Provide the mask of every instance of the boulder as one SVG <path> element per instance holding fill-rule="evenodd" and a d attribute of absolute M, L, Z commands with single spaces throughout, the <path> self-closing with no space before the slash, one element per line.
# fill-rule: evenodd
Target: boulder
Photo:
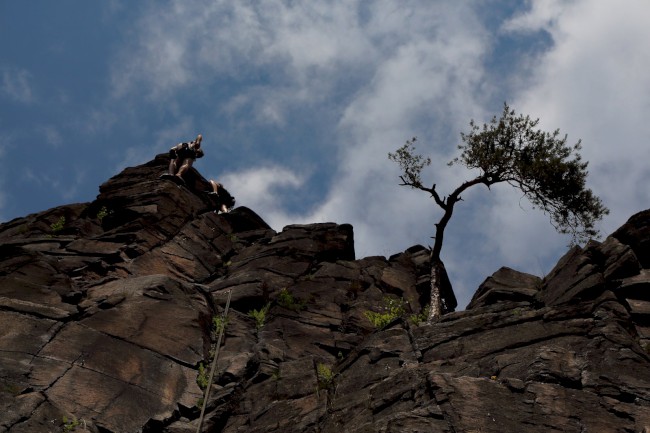
<path fill-rule="evenodd" d="M 252 210 L 241 206 L 226 214 L 214 214 L 204 179 L 195 169 L 184 187 L 157 178 L 167 168 L 165 155 L 140 166 L 128 168 L 103 184 L 96 201 L 52 209 L 0 224 L 0 432 L 90 431 L 100 433 L 142 432 L 195 433 L 206 386 L 211 387 L 202 431 L 237 432 L 519 432 L 650 431 L 650 317 L 649 210 L 636 215 L 607 239 L 571 249 L 544 279 L 502 267 L 481 284 L 467 309 L 447 314 L 430 324 L 420 318 L 429 296 L 429 250 L 418 245 L 389 257 L 355 258 L 353 229 L 349 224 L 321 223 L 288 226 L 277 233 Z M 215 383 L 207 384 L 207 371 L 218 348 Z M 225 331 L 220 348 L 215 347 L 219 331 Z M 228 298 L 231 302 L 228 317 L 222 317 Z M 372 323 L 373 314 L 386 320 Z"/>

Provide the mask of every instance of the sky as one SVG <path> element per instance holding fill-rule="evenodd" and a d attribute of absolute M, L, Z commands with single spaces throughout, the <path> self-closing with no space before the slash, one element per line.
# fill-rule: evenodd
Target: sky
<path fill-rule="evenodd" d="M 570 144 L 582 140 L 582 157 L 590 163 L 587 184 L 611 211 L 597 226 L 606 237 L 636 212 L 649 208 L 650 112 L 650 3 L 646 0 L 468 0 L 463 2 L 435 0 L 159 0 L 90 2 L 86 0 L 0 0 L 0 165 L 0 222 L 61 205 L 94 201 L 101 184 L 125 168 L 145 163 L 174 145 L 203 133 L 205 156 L 194 165 L 206 177 L 220 180 L 237 199 L 237 204 L 251 208 L 277 231 L 290 224 L 329 222 L 353 224 L 357 258 L 394 255 L 416 244 L 430 246 L 440 211 L 428 194 L 399 185 L 399 167 L 386 156 L 415 136 L 418 151 L 434 161 L 423 173 L 423 182 L 445 195 L 475 174 L 460 166 L 448 167 L 472 118 L 481 124 L 500 114 L 505 101 L 518 112 L 539 119 L 541 129 L 566 133 Z M 511 187 L 499 184 L 490 191 L 478 185 L 465 193 L 447 229 L 442 255 L 462 309 L 481 282 L 502 266 L 544 277 L 566 251 L 570 238 L 556 233 L 548 218 Z"/>

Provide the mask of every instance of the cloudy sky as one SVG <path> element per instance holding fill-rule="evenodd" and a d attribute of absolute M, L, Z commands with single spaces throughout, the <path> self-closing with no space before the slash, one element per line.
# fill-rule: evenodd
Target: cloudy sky
<path fill-rule="evenodd" d="M 599 226 L 607 236 L 636 212 L 650 207 L 650 73 L 650 3 L 646 0 L 481 0 L 471 1 L 405 0 L 170 0 L 164 1 L 0 0 L 0 213 L 1 222 L 63 204 L 93 201 L 100 184 L 126 167 L 143 163 L 202 132 L 206 156 L 195 165 L 205 176 L 221 180 L 242 204 L 254 210 L 278 231 L 287 224 L 331 221 L 354 224 L 357 258 L 373 255 L 389 256 L 416 244 L 430 245 L 439 212 L 427 194 L 399 186 L 398 167 L 386 155 L 417 135 L 419 151 L 432 157 L 433 165 L 423 174 L 425 184 L 437 183 L 440 194 L 448 193 L 473 173 L 448 165 L 471 118 L 481 123 L 500 113 L 505 100 L 517 111 L 539 119 L 542 129 L 560 129 L 572 142 L 583 139 L 583 157 L 590 162 L 588 185 L 612 211 Z M 547 217 L 532 208 L 517 191 L 505 186 L 488 191 L 479 187 L 466 194 L 449 226 L 442 253 L 462 308 L 466 305 L 479 284 L 502 265 L 544 276 L 565 252 L 569 238 L 556 234 Z"/>

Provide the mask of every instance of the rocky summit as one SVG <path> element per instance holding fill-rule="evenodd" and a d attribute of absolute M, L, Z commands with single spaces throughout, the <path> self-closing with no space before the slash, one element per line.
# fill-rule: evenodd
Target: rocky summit
<path fill-rule="evenodd" d="M 503 267 L 483 282 L 466 310 L 450 313 L 430 325 L 421 321 L 428 296 L 428 249 L 418 245 L 391 257 L 355 258 L 353 228 L 349 224 L 321 223 L 288 226 L 276 233 L 254 211 L 241 206 L 226 214 L 215 214 L 211 197 L 202 191 L 206 182 L 196 170 L 185 187 L 158 178 L 168 165 L 164 154 L 148 163 L 126 170 L 104 183 L 94 202 L 61 206 L 0 225 L 0 432 L 190 433 L 201 424 L 204 432 L 401 432 L 650 432 L 650 211 L 641 212 L 604 240 L 571 249 L 544 279 Z M 208 381 L 214 355 L 218 354 L 213 384 Z M 203 419 L 201 413 L 206 386 L 211 388 Z M 215 345 L 223 329 L 220 348 Z"/>

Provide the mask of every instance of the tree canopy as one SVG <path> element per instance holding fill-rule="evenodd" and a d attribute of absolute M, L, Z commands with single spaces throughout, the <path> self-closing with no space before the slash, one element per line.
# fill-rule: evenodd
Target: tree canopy
<path fill-rule="evenodd" d="M 571 235 L 572 243 L 583 242 L 599 234 L 594 225 L 609 211 L 586 185 L 588 163 L 581 160 L 581 141 L 568 146 L 566 135 L 562 136 L 558 129 L 551 133 L 536 129 L 540 119 L 532 120 L 529 116 L 518 115 L 505 103 L 500 118 L 494 116 L 490 122 L 479 126 L 472 119 L 469 132 L 461 134 L 462 143 L 458 147 L 461 152 L 459 156 L 450 161 L 449 165 L 460 164 L 479 173 L 474 178 L 464 182 L 447 196 L 441 196 L 436 189 L 436 183 L 429 188 L 422 183 L 421 174 L 423 169 L 431 163 L 431 159 L 415 153 L 416 138 L 409 140 L 394 153 L 389 153 L 389 158 L 398 163 L 402 171 L 402 185 L 428 192 L 444 213 L 436 227 L 435 243 L 432 252 L 432 266 L 441 266 L 440 253 L 442 246 L 444 230 L 453 213 L 454 205 L 461 200 L 461 194 L 470 187 L 482 184 L 489 188 L 496 183 L 506 183 L 520 190 L 534 206 L 549 216 L 552 225 L 561 233 Z M 432 272 L 432 299 L 433 295 L 433 276 Z"/>

